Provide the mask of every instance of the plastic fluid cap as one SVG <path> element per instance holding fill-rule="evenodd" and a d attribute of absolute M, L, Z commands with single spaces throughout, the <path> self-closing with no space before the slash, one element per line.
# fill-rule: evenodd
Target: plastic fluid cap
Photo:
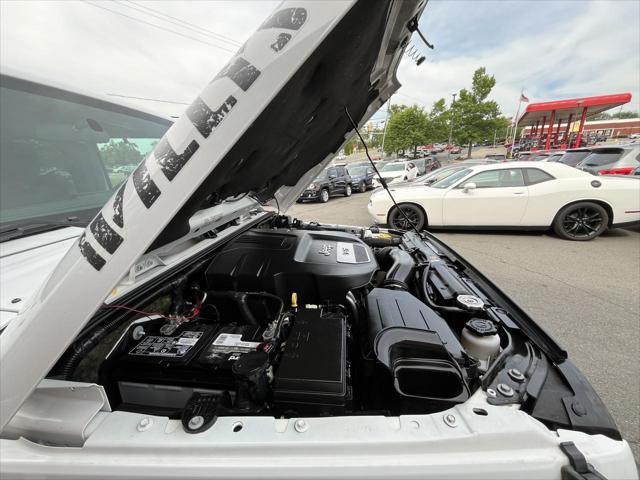
<path fill-rule="evenodd" d="M 484 319 L 477 318 L 473 318 L 467 322 L 465 326 L 472 332 L 480 336 L 486 336 L 493 335 L 497 333 L 497 329 L 495 325 L 492 321 Z"/>
<path fill-rule="evenodd" d="M 291 307 L 295 309 L 296 308 L 298 307 L 297 298 L 297 293 L 295 292 L 294 291 L 291 295 Z"/>

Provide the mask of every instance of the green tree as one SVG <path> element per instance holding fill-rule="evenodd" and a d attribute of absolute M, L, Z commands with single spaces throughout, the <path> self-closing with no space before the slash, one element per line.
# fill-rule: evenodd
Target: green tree
<path fill-rule="evenodd" d="M 445 103 L 445 99 L 441 98 L 433 104 L 431 111 L 427 114 L 427 143 L 447 142 L 449 133 L 450 118 L 451 114 Z"/>
<path fill-rule="evenodd" d="M 105 166 L 112 167 L 126 165 L 136 165 L 142 161 L 143 157 L 136 144 L 123 140 L 110 139 L 109 142 L 101 146 L 99 150 Z"/>
<path fill-rule="evenodd" d="M 344 147 L 345 155 L 351 155 L 359 146 L 360 139 L 359 141 L 359 139 L 355 134 L 345 145 Z"/>
<path fill-rule="evenodd" d="M 639 116 L 638 112 L 636 111 L 623 111 L 619 112 L 613 113 L 611 117 L 614 119 L 625 119 L 638 118 Z"/>
<path fill-rule="evenodd" d="M 390 152 L 396 152 L 402 150 L 416 150 L 418 146 L 422 145 L 427 142 L 428 120 L 427 114 L 423 108 L 417 106 L 393 105 L 391 108 L 391 113 L 385 141 L 385 151 Z"/>
<path fill-rule="evenodd" d="M 617 111 L 619 112 L 612 113 L 602 112 L 587 118 L 591 121 L 602 120 L 623 119 L 638 118 L 639 116 L 638 112 L 634 111 Z"/>
<path fill-rule="evenodd" d="M 458 98 L 451 108 L 451 119 L 453 123 L 453 134 L 457 144 L 469 143 L 468 156 L 470 158 L 472 143 L 493 137 L 494 133 L 503 123 L 500 116 L 500 110 L 498 104 L 494 101 L 487 99 L 496 82 L 495 77 L 487 74 L 485 67 L 480 67 L 474 72 L 471 90 L 463 89 L 458 93 Z"/>

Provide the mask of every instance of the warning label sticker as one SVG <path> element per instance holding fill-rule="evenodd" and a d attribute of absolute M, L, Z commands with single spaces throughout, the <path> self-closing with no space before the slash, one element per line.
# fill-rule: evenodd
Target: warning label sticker
<path fill-rule="evenodd" d="M 259 342 L 249 342 L 241 340 L 242 336 L 241 334 L 220 334 L 214 341 L 208 351 L 246 352 L 255 350 L 260 344 Z"/>
<path fill-rule="evenodd" d="M 197 331 L 183 331 L 180 335 L 175 337 L 159 336 L 149 336 L 145 338 L 128 353 L 131 355 L 155 356 L 164 357 L 181 357 L 187 354 L 192 347 L 197 343 L 203 332 Z"/>

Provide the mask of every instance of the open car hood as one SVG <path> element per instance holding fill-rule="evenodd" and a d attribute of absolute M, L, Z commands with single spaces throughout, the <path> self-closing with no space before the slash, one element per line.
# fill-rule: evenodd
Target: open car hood
<path fill-rule="evenodd" d="M 354 132 L 345 112 L 345 107 L 360 125 L 373 115 L 399 86 L 395 74 L 411 34 L 407 25 L 423 11 L 426 0 L 398 1 L 338 0 L 329 2 L 295 1 L 282 3 L 213 79 L 86 229 L 24 311 L 0 335 L 0 382 L 4 387 L 1 392 L 0 429 L 4 426 L 119 282 L 144 253 L 187 236 L 193 230 L 189 220 L 218 206 L 229 208 L 231 197 L 244 196 L 256 199 L 256 205 L 276 197 L 282 208 L 292 203 L 309 181 L 313 179 Z M 22 362 L 18 351 L 32 351 L 30 362 Z M 241 199 L 238 208 L 247 208 L 247 198 Z"/>

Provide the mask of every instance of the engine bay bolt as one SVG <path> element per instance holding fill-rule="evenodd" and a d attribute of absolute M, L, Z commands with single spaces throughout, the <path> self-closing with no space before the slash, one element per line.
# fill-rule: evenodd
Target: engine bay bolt
<path fill-rule="evenodd" d="M 153 423 L 153 420 L 145 417 L 139 421 L 138 426 L 137 424 L 137 429 L 139 432 L 143 432 L 148 430 L 152 427 Z"/>
<path fill-rule="evenodd" d="M 518 370 L 514 368 L 508 370 L 508 375 L 515 381 L 520 382 L 524 381 L 525 378 L 523 374 Z"/>
<path fill-rule="evenodd" d="M 188 425 L 189 429 L 194 430 L 196 430 L 200 428 L 204 423 L 204 419 L 202 416 L 198 415 L 193 417 L 189 420 Z"/>
<path fill-rule="evenodd" d="M 452 414 L 448 414 L 444 416 L 444 420 L 445 424 L 452 428 L 454 428 L 458 426 L 456 417 Z"/>
<path fill-rule="evenodd" d="M 143 326 L 139 325 L 133 329 L 132 335 L 133 339 L 137 341 L 143 338 L 146 334 Z"/>
<path fill-rule="evenodd" d="M 510 386 L 501 383 L 497 385 L 497 389 L 499 393 L 506 397 L 511 397 L 514 395 L 514 391 Z"/>
<path fill-rule="evenodd" d="M 496 391 L 492 389 L 487 389 L 486 392 L 487 396 L 493 398 L 495 398 L 497 395 Z"/>
<path fill-rule="evenodd" d="M 295 430 L 300 433 L 304 432 L 308 429 L 308 425 L 306 421 L 302 419 L 299 419 L 295 421 L 294 426 Z"/>

